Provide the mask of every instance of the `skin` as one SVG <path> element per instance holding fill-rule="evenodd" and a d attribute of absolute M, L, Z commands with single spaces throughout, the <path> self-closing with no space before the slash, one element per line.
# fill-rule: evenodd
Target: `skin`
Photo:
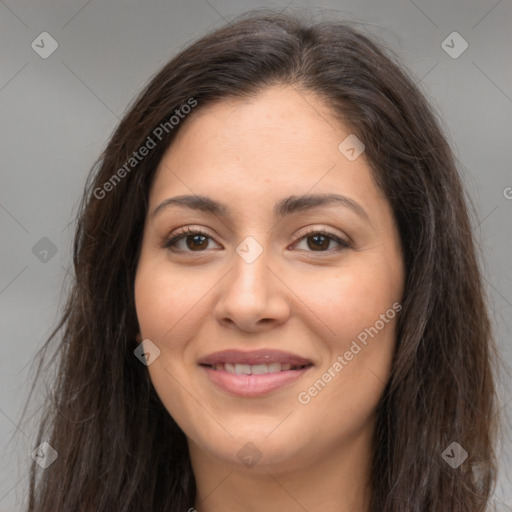
<path fill-rule="evenodd" d="M 187 436 L 197 488 L 195 507 L 199 512 L 238 511 L 367 511 L 370 493 L 369 472 L 376 407 L 389 377 L 395 340 L 396 316 L 386 324 L 308 404 L 299 403 L 298 394 L 308 390 L 364 330 L 372 325 L 403 296 L 404 272 L 398 233 L 390 206 L 374 183 L 364 154 L 350 162 L 337 148 L 350 133 L 316 94 L 276 85 L 247 100 L 225 100 L 202 108 L 187 118 L 158 167 L 151 189 L 135 283 L 135 299 L 140 330 L 138 340 L 151 339 L 161 353 L 147 369 L 160 399 Z M 239 350 L 280 349 L 310 359 L 315 365 L 298 380 L 259 398 L 233 397 L 212 383 L 198 364 L 200 358 L 217 351 L 234 348 Z M 332 204 L 289 215 L 279 220 L 273 217 L 274 203 L 285 197 L 307 193 L 336 193 L 353 199 L 365 210 L 368 220 L 344 205 Z M 169 206 L 153 216 L 152 212 L 164 199 L 185 194 L 204 195 L 223 203 L 231 213 L 225 218 L 179 206 Z M 194 243 L 193 237 L 179 241 L 174 251 L 162 247 L 163 242 L 184 225 L 202 229 L 211 238 Z M 252 236 L 262 248 L 262 254 L 250 265 L 235 250 L 247 236 Z M 261 457 L 253 467 L 246 466 L 236 455 L 247 442 L 253 443 Z M 315 230 L 325 230 L 351 243 L 346 249 L 333 240 L 324 246 L 311 238 Z"/>

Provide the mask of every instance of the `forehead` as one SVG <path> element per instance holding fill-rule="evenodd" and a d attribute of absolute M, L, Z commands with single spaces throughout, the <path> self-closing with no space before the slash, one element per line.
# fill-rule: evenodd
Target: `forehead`
<path fill-rule="evenodd" d="M 150 201 L 153 205 L 171 195 L 197 193 L 228 199 L 234 194 L 239 201 L 258 200 L 261 206 L 269 198 L 273 204 L 284 195 L 301 195 L 309 192 L 330 193 L 334 191 L 360 197 L 376 198 L 380 195 L 372 180 L 371 173 L 363 154 L 354 161 L 349 161 L 337 148 L 352 132 L 337 119 L 327 103 L 312 93 L 287 86 L 269 88 L 248 99 L 225 100 L 198 109 L 183 125 L 161 161 L 152 187 Z"/>

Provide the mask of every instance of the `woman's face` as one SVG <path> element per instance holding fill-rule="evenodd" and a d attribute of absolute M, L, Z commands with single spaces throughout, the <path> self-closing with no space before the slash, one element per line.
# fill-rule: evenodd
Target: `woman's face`
<path fill-rule="evenodd" d="M 249 100 L 222 102 L 199 109 L 184 125 L 161 161 L 152 185 L 135 285 L 135 300 L 140 332 L 146 351 L 159 356 L 148 367 L 151 380 L 162 402 L 188 438 L 191 457 L 256 468 L 299 468 L 334 454 L 342 455 L 355 446 L 368 446 L 375 420 L 374 410 L 389 377 L 404 275 L 399 239 L 390 206 L 373 181 L 364 153 L 351 137 L 339 147 L 351 132 L 332 116 L 327 105 L 310 92 L 299 92 L 289 87 L 270 87 Z M 166 241 L 186 230 L 191 232 L 166 245 Z M 338 199 L 326 200 L 327 195 L 337 195 Z"/>

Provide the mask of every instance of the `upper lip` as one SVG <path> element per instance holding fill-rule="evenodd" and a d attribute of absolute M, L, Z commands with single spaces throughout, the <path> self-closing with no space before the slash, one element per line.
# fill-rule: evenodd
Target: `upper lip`
<path fill-rule="evenodd" d="M 253 351 L 227 350 L 216 352 L 204 357 L 199 360 L 199 365 L 211 365 L 227 363 L 234 364 L 247 364 L 251 365 L 275 363 L 290 364 L 293 366 L 303 366 L 311 365 L 312 361 L 294 354 L 278 350 L 270 350 L 262 349 Z"/>

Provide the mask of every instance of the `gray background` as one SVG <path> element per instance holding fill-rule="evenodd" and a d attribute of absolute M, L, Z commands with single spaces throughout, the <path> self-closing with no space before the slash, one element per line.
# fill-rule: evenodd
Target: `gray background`
<path fill-rule="evenodd" d="M 61 0 L 31 1 L 0 0 L 0 46 L 1 64 L 0 87 L 2 178 L 0 193 L 0 220 L 2 228 L 0 290 L 2 346 L 0 389 L 0 512 L 20 510 L 28 481 L 27 471 L 33 446 L 36 406 L 32 407 L 27 422 L 19 423 L 34 371 L 31 361 L 55 324 L 62 301 L 63 286 L 70 265 L 74 215 L 87 173 L 133 96 L 161 66 L 191 40 L 248 9 L 263 6 L 297 9 L 306 4 L 312 12 L 327 9 L 327 16 L 358 21 L 366 30 L 384 40 L 413 72 L 424 92 L 442 116 L 447 132 L 475 204 L 474 229 L 484 253 L 483 261 L 498 342 L 509 368 L 512 357 L 510 344 L 512 301 L 512 244 L 511 240 L 512 180 L 510 151 L 512 140 L 512 0 L 452 0 L 448 1 L 404 0 L 367 1 L 341 0 L 318 3 L 215 0 L 168 1 Z M 512 462 L 509 424 L 505 441 L 501 447 L 501 479 L 495 497 L 498 510 L 512 510 Z M 45 30 L 58 42 L 58 50 L 43 60 L 30 45 Z M 467 50 L 454 60 L 440 45 L 455 30 L 470 44 Z M 512 404 L 511 374 L 503 373 L 499 401 L 509 423 Z M 36 401 L 46 393 L 43 385 L 36 390 Z"/>

